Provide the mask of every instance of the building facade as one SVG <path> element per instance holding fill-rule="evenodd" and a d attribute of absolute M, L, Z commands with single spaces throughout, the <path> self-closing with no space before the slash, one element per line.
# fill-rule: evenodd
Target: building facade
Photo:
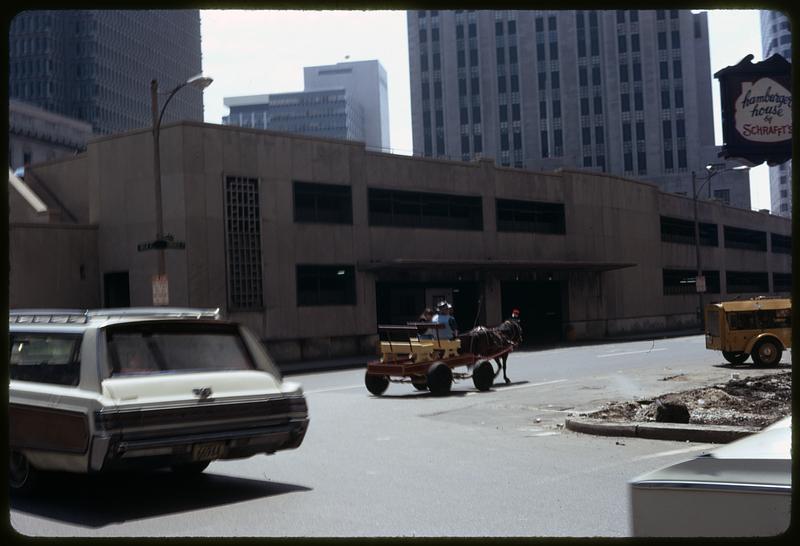
<path fill-rule="evenodd" d="M 92 127 L 88 123 L 56 114 L 12 99 L 9 103 L 9 156 L 9 166 L 14 169 L 34 163 L 39 163 L 85 151 L 87 142 L 92 137 Z"/>
<path fill-rule="evenodd" d="M 230 108 L 229 115 L 223 117 L 222 124 L 290 132 L 300 134 L 363 141 L 369 149 L 388 151 L 390 146 L 389 133 L 388 95 L 386 72 L 377 60 L 340 63 L 304 68 L 304 90 L 299 92 L 224 98 L 224 104 Z"/>
<path fill-rule="evenodd" d="M 761 10 L 760 15 L 763 58 L 766 59 L 775 54 L 779 54 L 791 62 L 792 56 L 791 42 L 792 38 L 790 21 L 787 15 L 783 12 L 768 10 Z M 790 160 L 780 165 L 769 168 L 771 207 L 772 213 L 778 215 L 792 218 L 792 161 Z"/>
<path fill-rule="evenodd" d="M 787 219 L 707 201 L 698 203 L 702 265 L 709 292 L 700 298 L 695 290 L 696 265 L 692 199 L 662 192 L 654 184 L 580 170 L 537 172 L 495 166 L 493 161 L 460 162 L 371 152 L 361 143 L 226 126 L 186 122 L 164 126 L 162 133 L 164 229 L 185 243 L 185 249 L 165 251 L 171 306 L 217 307 L 256 330 L 279 361 L 374 353 L 377 325 L 414 321 L 423 308 L 444 297 L 453 303 L 461 329 L 500 323 L 515 308 L 520 308 L 526 343 L 545 344 L 567 339 L 595 339 L 624 334 L 699 327 L 698 307 L 712 300 L 789 293 L 791 285 L 791 223 Z M 153 239 L 155 223 L 150 134 L 144 130 L 93 140 L 81 156 L 34 166 L 29 169 L 70 207 L 78 221 L 55 223 L 23 217 L 24 201 L 11 194 L 10 255 L 10 306 L 19 307 L 150 305 L 157 253 L 137 250 L 137 244 Z"/>
<path fill-rule="evenodd" d="M 223 125 L 230 125 L 340 139 L 365 141 L 363 110 L 359 104 L 354 104 L 345 89 L 323 90 L 250 96 L 230 97 L 224 98 L 224 103 L 230 110 L 228 116 L 224 116 L 222 120 Z"/>
<path fill-rule="evenodd" d="M 414 10 L 407 14 L 414 154 L 467 161 L 482 157 L 492 158 L 501 166 L 547 171 L 556 168 L 581 168 L 654 182 L 667 192 L 691 194 L 691 171 L 704 172 L 707 164 L 719 162 L 715 145 L 707 14 L 680 10 L 554 10 L 550 11 L 472 10 Z M 728 195 L 732 206 L 750 209 L 749 174 L 732 171 L 714 178 L 715 190 Z"/>
<path fill-rule="evenodd" d="M 11 22 L 9 30 L 9 97 L 58 114 L 90 123 L 97 134 L 112 134 L 152 125 L 150 82 L 156 78 L 162 91 L 167 92 L 202 71 L 199 10 L 31 10 L 19 13 Z M 201 90 L 189 88 L 174 97 L 164 120 L 203 120 L 203 99 Z"/>

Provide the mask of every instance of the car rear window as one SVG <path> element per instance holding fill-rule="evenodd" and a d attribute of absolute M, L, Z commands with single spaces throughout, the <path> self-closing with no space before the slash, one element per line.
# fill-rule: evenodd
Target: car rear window
<path fill-rule="evenodd" d="M 79 381 L 80 363 L 79 359 L 81 336 L 73 334 L 23 333 L 10 333 L 9 375 L 12 380 L 18 380 L 72 386 L 76 386 Z"/>
<path fill-rule="evenodd" d="M 247 370 L 255 368 L 253 361 L 243 342 L 235 325 L 223 324 L 150 322 L 116 326 L 107 329 L 107 343 L 109 359 L 113 375 L 235 370 Z"/>

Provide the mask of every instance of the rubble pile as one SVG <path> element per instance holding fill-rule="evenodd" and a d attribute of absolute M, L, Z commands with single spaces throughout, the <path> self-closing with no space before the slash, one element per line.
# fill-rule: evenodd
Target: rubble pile
<path fill-rule="evenodd" d="M 669 405 L 678 407 L 683 406 L 688 410 L 689 418 L 688 422 L 692 424 L 739 426 L 762 428 L 786 416 L 791 414 L 791 372 L 782 372 L 777 374 L 730 380 L 726 383 L 677 393 L 669 393 L 652 400 L 625 401 L 610 404 L 598 411 L 587 415 L 586 417 L 614 421 L 650 422 L 658 420 L 659 406 Z"/>

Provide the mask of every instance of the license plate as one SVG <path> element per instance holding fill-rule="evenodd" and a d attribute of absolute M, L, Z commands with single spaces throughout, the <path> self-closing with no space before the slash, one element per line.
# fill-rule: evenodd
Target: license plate
<path fill-rule="evenodd" d="M 192 459 L 196 461 L 213 460 L 222 457 L 224 452 L 224 443 L 218 442 L 219 443 L 199 444 L 193 446 L 192 453 Z"/>

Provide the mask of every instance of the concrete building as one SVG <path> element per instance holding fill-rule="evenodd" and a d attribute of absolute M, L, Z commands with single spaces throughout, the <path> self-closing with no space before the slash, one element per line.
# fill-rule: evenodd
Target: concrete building
<path fill-rule="evenodd" d="M 492 161 L 463 162 L 370 152 L 360 143 L 193 122 L 164 125 L 161 135 L 165 231 L 185 242 L 185 250 L 166 250 L 171 305 L 217 307 L 256 330 L 279 361 L 374 353 L 377 325 L 415 319 L 422 308 L 444 297 L 452 302 L 461 328 L 499 323 L 515 307 L 521 309 L 526 342 L 534 344 L 698 327 L 692 199 L 662 192 L 656 185 L 591 171 L 534 172 L 496 166 Z M 152 301 L 151 280 L 157 269 L 155 252 L 137 252 L 137 244 L 153 239 L 155 222 L 150 132 L 143 130 L 93 140 L 84 155 L 31 167 L 32 174 L 57 194 L 78 220 L 56 222 L 25 216 L 30 203 L 10 190 L 10 307 L 56 306 L 147 305 Z M 782 218 L 705 201 L 699 203 L 702 261 L 709 291 L 702 301 L 790 292 L 791 283 L 790 222 Z"/>
<path fill-rule="evenodd" d="M 792 38 L 790 20 L 784 12 L 769 10 L 761 10 L 760 15 L 763 58 L 766 59 L 777 53 L 781 55 L 790 62 L 792 58 L 791 42 Z M 792 218 L 792 161 L 790 160 L 782 164 L 769 168 L 771 208 L 773 214 Z"/>
<path fill-rule="evenodd" d="M 151 79 L 158 80 L 161 91 L 168 91 L 202 71 L 199 10 L 28 10 L 16 15 L 9 26 L 9 97 L 34 105 L 51 112 L 90 123 L 97 134 L 109 134 L 150 126 L 152 122 L 150 88 Z M 190 88 L 175 96 L 164 120 L 203 120 L 203 99 L 201 90 Z"/>
<path fill-rule="evenodd" d="M 413 10 L 407 14 L 411 84 L 413 145 L 415 155 L 465 160 L 488 156 L 502 166 L 548 171 L 557 168 L 581 168 L 654 182 L 667 192 L 691 194 L 691 172 L 703 173 L 707 164 L 719 162 L 715 145 L 707 14 L 681 10 L 561 10 L 539 11 L 488 10 Z M 746 171 L 730 171 L 713 178 L 714 191 L 733 206 L 750 209 L 749 177 Z"/>
<path fill-rule="evenodd" d="M 387 77 L 386 72 L 377 60 L 349 62 L 304 68 L 304 91 L 288 93 L 234 97 L 225 97 L 224 104 L 230 108 L 229 116 L 223 117 L 222 124 L 289 132 L 293 133 L 361 141 L 370 149 L 378 151 L 390 151 Z"/>
<path fill-rule="evenodd" d="M 11 99 L 9 103 L 9 166 L 15 169 L 33 163 L 39 163 L 85 151 L 87 141 L 92 137 L 92 127 L 88 123 L 49 112 L 35 106 Z"/>

